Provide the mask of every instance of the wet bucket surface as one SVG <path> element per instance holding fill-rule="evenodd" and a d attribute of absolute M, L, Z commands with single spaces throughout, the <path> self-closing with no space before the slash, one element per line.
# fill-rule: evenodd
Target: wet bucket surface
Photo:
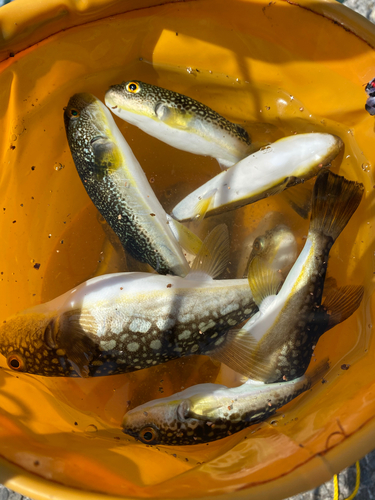
<path fill-rule="evenodd" d="M 365 95 L 363 84 L 372 79 L 375 59 L 370 32 L 353 18 L 353 32 L 362 30 L 365 40 L 324 16 L 342 12 L 328 2 L 304 2 L 301 6 L 282 1 L 260 2 L 177 2 L 110 16 L 104 8 L 101 18 L 57 33 L 3 61 L 0 66 L 0 112 L 3 134 L 0 178 L 3 257 L 0 272 L 0 321 L 20 310 L 51 299 L 96 274 L 106 238 L 96 210 L 88 198 L 76 172 L 65 136 L 62 114 L 71 94 L 88 91 L 102 100 L 109 85 L 134 78 L 182 92 L 206 104 L 249 130 L 254 140 L 274 139 L 297 132 L 323 131 L 339 135 L 345 143 L 345 151 L 339 174 L 365 183 L 366 197 L 332 250 L 327 273 L 337 279 L 339 285 L 364 284 L 366 292 L 361 308 L 346 322 L 323 335 L 317 346 L 313 363 L 329 355 L 331 366 L 326 382 L 296 399 L 267 421 L 218 442 L 190 447 L 150 447 L 126 438 L 119 425 L 126 410 L 151 399 L 167 395 L 196 383 L 215 381 L 219 370 L 207 357 L 191 357 L 132 374 L 92 379 L 53 379 L 1 371 L 0 404 L 0 453 L 4 466 L 1 478 L 6 484 L 35 498 L 43 498 L 48 491 L 65 498 L 91 492 L 128 497 L 196 498 L 210 495 L 247 496 L 280 498 L 322 482 L 336 471 L 373 447 L 375 387 L 373 327 L 374 219 L 373 196 L 374 120 L 364 111 Z M 167 211 L 181 198 L 220 171 L 216 161 L 177 151 L 115 119 Z M 278 196 L 232 213 L 226 221 L 232 225 L 231 244 L 234 255 L 268 211 L 280 211 L 295 230 L 301 246 L 309 223 L 298 218 Z M 108 271 L 118 271 L 124 262 L 110 257 Z M 85 493 L 70 492 L 61 484 Z M 5 358 L 0 357 L 0 366 L 6 368 Z"/>

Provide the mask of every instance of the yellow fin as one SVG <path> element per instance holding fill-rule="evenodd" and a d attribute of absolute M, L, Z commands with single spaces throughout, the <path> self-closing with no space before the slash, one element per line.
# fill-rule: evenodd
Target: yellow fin
<path fill-rule="evenodd" d="M 229 235 L 227 226 L 224 224 L 220 224 L 211 231 L 205 239 L 191 267 L 191 272 L 186 278 L 193 278 L 195 273 L 202 273 L 214 278 L 220 275 L 225 269 L 229 260 Z"/>
<path fill-rule="evenodd" d="M 184 250 L 194 255 L 197 255 L 201 249 L 203 244 L 202 240 L 189 229 L 180 222 L 168 216 L 168 221 L 171 229 L 173 233 L 177 240 Z"/>
<path fill-rule="evenodd" d="M 95 157 L 95 163 L 94 172 L 97 178 L 101 179 L 105 176 L 116 170 L 121 166 L 122 160 L 122 156 L 120 151 L 116 143 L 106 138 L 102 137 L 99 137 L 91 142 L 91 147 L 94 153 Z"/>
<path fill-rule="evenodd" d="M 362 300 L 364 292 L 364 286 L 347 285 L 331 291 L 327 295 L 322 305 L 323 309 L 326 310 L 329 317 L 327 330 L 332 328 L 338 324 L 344 321 L 352 315 L 358 308 Z"/>
<path fill-rule="evenodd" d="M 171 106 L 164 102 L 160 101 L 155 106 L 154 110 L 156 115 L 159 120 L 173 128 L 184 130 L 189 128 L 189 124 L 192 119 L 194 115 L 186 111 L 182 111 L 178 109 L 174 106 Z"/>
<path fill-rule="evenodd" d="M 287 189 L 283 195 L 289 204 L 297 214 L 301 216 L 302 218 L 307 219 L 311 209 L 312 193 L 313 188 L 310 184 L 306 184 L 301 182 L 294 186 Z"/>
<path fill-rule="evenodd" d="M 195 220 L 203 220 L 203 219 L 208 211 L 211 207 L 215 196 L 217 191 L 217 189 L 216 188 L 209 191 L 204 195 L 200 198 L 193 209 L 194 217 Z"/>
<path fill-rule="evenodd" d="M 254 302 L 259 306 L 266 297 L 277 294 L 282 283 L 283 278 L 280 272 L 272 269 L 260 256 L 255 256 L 250 262 L 248 270 L 248 280 L 253 297 Z"/>
<path fill-rule="evenodd" d="M 221 362 L 242 375 L 255 380 L 268 381 L 273 375 L 273 366 L 270 366 L 257 352 L 258 343 L 251 334 L 244 328 L 230 330 L 227 334 L 225 343 L 213 351 L 207 354 L 213 359 Z"/>

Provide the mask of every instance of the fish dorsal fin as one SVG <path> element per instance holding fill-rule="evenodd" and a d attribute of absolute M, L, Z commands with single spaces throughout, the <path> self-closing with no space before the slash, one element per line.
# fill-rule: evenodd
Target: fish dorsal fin
<path fill-rule="evenodd" d="M 325 299 L 322 305 L 323 308 L 327 313 L 329 317 L 327 330 L 332 328 L 338 324 L 344 321 L 352 315 L 358 308 L 362 300 L 364 292 L 364 286 L 347 285 L 339 288 L 336 290 L 330 290 Z"/>
<path fill-rule="evenodd" d="M 243 328 L 230 330 L 226 336 L 226 341 L 219 347 L 207 354 L 213 359 L 219 361 L 239 373 L 249 378 L 256 380 L 266 381 L 273 376 L 273 366 L 271 366 L 257 353 L 258 342 L 246 328 L 246 326 Z"/>
<path fill-rule="evenodd" d="M 183 249 L 192 254 L 197 255 L 201 249 L 203 244 L 202 240 L 189 229 L 181 223 L 173 218 L 167 214 L 167 219 L 172 232 L 179 243 Z"/>
<path fill-rule="evenodd" d="M 273 296 L 277 294 L 280 288 L 282 281 L 282 276 L 280 272 L 271 268 L 265 260 L 258 256 L 255 256 L 249 264 L 248 273 L 248 280 L 253 297 L 255 303 L 260 307 L 261 303 L 269 296 Z"/>
<path fill-rule="evenodd" d="M 213 229 L 208 235 L 203 242 L 201 249 L 197 255 L 191 267 L 191 273 L 186 277 L 192 279 L 196 277 L 196 273 L 200 274 L 204 274 L 213 278 L 219 276 L 225 269 L 228 264 L 229 258 L 229 234 L 227 226 L 224 224 L 220 224 Z"/>
<path fill-rule="evenodd" d="M 286 190 L 283 196 L 296 213 L 303 218 L 307 219 L 310 211 L 311 211 L 312 194 L 313 186 L 309 184 L 300 183 Z"/>
<path fill-rule="evenodd" d="M 85 330 L 95 332 L 97 327 L 95 320 L 91 314 L 78 313 L 68 315 L 65 314 L 61 315 L 59 321 L 59 330 L 57 340 L 59 348 L 66 352 L 66 356 L 72 367 L 81 377 L 85 377 L 89 376 L 89 366 L 94 356 L 96 349 L 95 343 L 88 335 Z"/>

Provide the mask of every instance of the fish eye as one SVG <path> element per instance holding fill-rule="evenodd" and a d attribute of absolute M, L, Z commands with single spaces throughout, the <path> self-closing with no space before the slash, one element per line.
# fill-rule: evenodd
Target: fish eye
<path fill-rule="evenodd" d="M 25 370 L 25 363 L 23 357 L 17 352 L 13 352 L 8 355 L 7 360 L 8 367 L 15 371 L 19 371 L 21 372 Z"/>
<path fill-rule="evenodd" d="M 71 108 L 68 113 L 69 113 L 70 118 L 71 117 L 76 118 L 80 116 L 80 111 L 75 108 Z"/>
<path fill-rule="evenodd" d="M 256 238 L 253 244 L 253 250 L 258 251 L 262 250 L 264 247 L 264 239 L 262 238 Z"/>
<path fill-rule="evenodd" d="M 129 82 L 126 86 L 126 90 L 131 93 L 135 93 L 139 92 L 140 88 L 139 84 L 137 82 L 131 81 L 133 82 Z"/>
<path fill-rule="evenodd" d="M 155 428 L 150 426 L 146 426 L 148 427 L 145 427 L 141 430 L 139 435 L 141 440 L 145 443 L 149 444 L 154 442 L 158 439 L 158 434 Z"/>

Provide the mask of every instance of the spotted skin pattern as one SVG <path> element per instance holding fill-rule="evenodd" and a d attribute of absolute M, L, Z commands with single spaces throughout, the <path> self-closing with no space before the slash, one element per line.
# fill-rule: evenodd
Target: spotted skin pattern
<path fill-rule="evenodd" d="M 124 432 L 147 444 L 179 445 L 191 445 L 209 442 L 224 438 L 262 421 L 275 413 L 275 411 L 311 387 L 311 381 L 309 377 L 304 376 L 291 382 L 263 385 L 259 388 L 246 384 L 236 388 L 230 389 L 212 384 L 203 384 L 166 398 L 147 403 L 128 412 L 125 416 L 123 422 Z M 188 396 L 189 391 L 195 388 L 196 395 Z M 201 392 L 197 391 L 201 387 Z"/>
<path fill-rule="evenodd" d="M 353 287 L 346 296 L 346 302 L 342 300 L 348 290 L 338 289 L 322 303 L 323 290 L 329 255 L 332 246 L 354 213 L 363 196 L 364 186 L 323 169 L 318 175 L 313 192 L 312 214 L 307 239 L 303 249 L 278 293 L 270 296 L 265 285 L 270 281 L 267 266 L 263 267 L 256 255 L 249 266 L 249 279 L 253 294 L 258 298 L 260 289 L 265 293 L 261 302 L 257 299 L 260 311 L 243 326 L 243 335 L 252 344 L 247 357 L 240 359 L 237 370 L 252 379 L 270 383 L 292 380 L 303 375 L 309 365 L 315 345 L 323 333 L 348 317 L 358 308 L 363 296 L 363 286 Z M 229 344 L 219 358 L 223 363 L 240 336 L 238 335 L 228 340 Z M 325 304 L 334 304 L 334 314 L 332 318 Z M 267 276 L 264 282 L 259 276 Z M 278 273 L 273 271 L 272 276 Z"/>
<path fill-rule="evenodd" d="M 181 278 L 166 277 L 142 273 L 123 273 L 139 276 L 138 280 L 163 280 L 165 292 L 160 290 L 129 294 L 119 289 L 118 298 L 96 301 L 79 309 L 74 308 L 60 313 L 53 310 L 54 300 L 44 306 L 52 312 L 38 313 L 42 305 L 9 319 L 0 327 L 0 351 L 7 359 L 9 367 L 17 370 L 44 376 L 102 376 L 130 372 L 163 363 L 167 361 L 192 354 L 202 354 L 221 345 L 224 335 L 229 329 L 245 320 L 257 311 L 246 280 L 232 280 L 212 281 L 205 284 L 198 281 L 185 288 L 175 285 L 168 289 L 166 284 L 187 281 Z M 20 363 L 19 367 L 10 365 L 13 355 Z"/>
<path fill-rule="evenodd" d="M 173 144 L 171 138 L 151 132 L 146 121 L 142 123 L 138 116 L 159 120 L 174 129 L 184 130 L 205 138 L 217 144 L 221 150 L 212 153 L 206 152 L 201 144 L 197 148 L 196 154 L 208 154 L 218 158 L 224 154 L 223 158 L 234 163 L 249 154 L 251 140 L 246 130 L 241 126 L 231 122 L 204 104 L 187 96 L 161 87 L 136 80 L 111 86 L 106 95 L 106 104 L 114 113 L 164 141 L 181 149 L 190 150 L 193 146 L 192 140 L 185 139 L 189 143 L 185 146 Z M 126 116 L 122 115 L 118 107 L 128 112 Z M 225 156 L 225 150 L 228 156 Z"/>
<path fill-rule="evenodd" d="M 103 104 L 90 94 L 76 94 L 70 100 L 64 114 L 65 127 L 68 141 L 78 173 L 88 194 L 102 215 L 117 235 L 126 251 L 139 261 L 151 265 L 158 273 L 185 276 L 189 271 L 189 267 L 177 242 L 170 230 L 165 213 L 150 187 L 142 170 L 127 144 L 120 146 L 118 141 L 124 141 L 110 114 Z"/>
<path fill-rule="evenodd" d="M 309 237 L 312 242 L 312 250 L 304 265 L 303 272 L 295 285 L 295 292 L 278 318 L 277 327 L 277 336 L 271 329 L 256 351 L 256 359 L 262 359 L 262 365 L 266 365 L 269 375 L 266 379 L 260 374 L 259 379 L 267 383 L 279 382 L 300 377 L 305 373 L 310 362 L 314 347 L 323 333 L 327 330 L 329 319 L 327 312 L 321 305 L 329 252 L 333 244 L 333 238 L 310 232 Z M 290 320 L 296 318 L 295 322 Z"/>

